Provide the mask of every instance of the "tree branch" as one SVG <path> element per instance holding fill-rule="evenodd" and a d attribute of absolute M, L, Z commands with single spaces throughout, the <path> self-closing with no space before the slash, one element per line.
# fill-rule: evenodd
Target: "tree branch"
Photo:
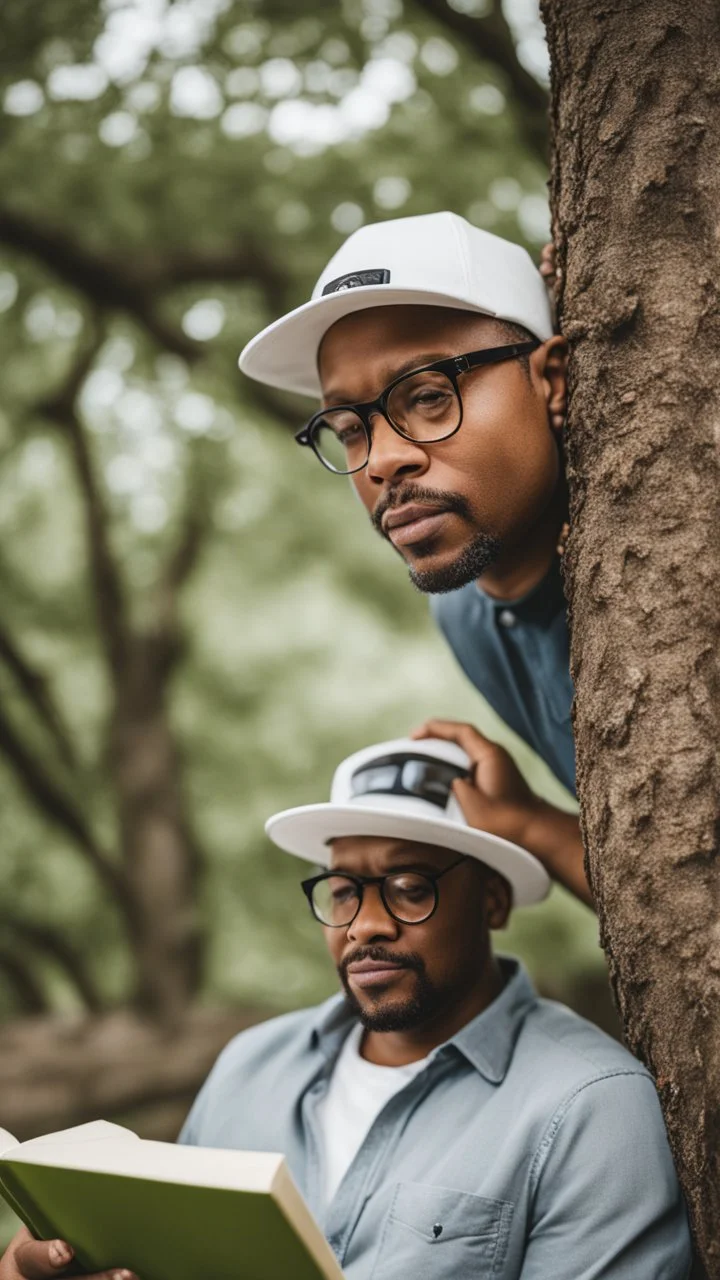
<path fill-rule="evenodd" d="M 199 483 L 195 482 L 191 485 L 181 526 L 174 548 L 168 557 L 154 590 L 152 602 L 152 626 L 143 637 L 145 661 L 151 664 L 157 680 L 161 682 L 167 679 L 184 651 L 183 639 L 178 619 L 178 595 L 195 569 L 208 530 L 210 517 L 206 500 Z"/>
<path fill-rule="evenodd" d="M 78 244 L 62 231 L 6 209 L 0 209 L 0 242 L 40 261 L 61 280 L 84 295 L 94 308 L 122 310 L 129 314 L 163 347 L 190 361 L 198 357 L 200 348 L 197 344 L 167 323 L 156 310 L 154 290 L 145 278 L 141 279 L 134 265 L 121 261 L 116 263 Z"/>
<path fill-rule="evenodd" d="M 24 1014 L 33 1015 L 44 1014 L 50 1012 L 50 1004 L 42 985 L 30 967 L 25 964 L 14 948 L 0 943 L 0 971 L 12 989 L 18 1004 Z"/>
<path fill-rule="evenodd" d="M 143 658 L 139 665 L 152 674 L 153 683 L 163 686 L 185 653 L 184 640 L 178 620 L 177 607 L 179 591 L 190 575 L 197 561 L 205 529 L 194 513 L 188 518 L 178 541 L 152 594 L 152 622 L 144 633 L 136 638 L 135 659 Z"/>
<path fill-rule="evenodd" d="M 529 146 L 546 167 L 548 160 L 548 126 L 547 122 L 548 96 L 544 88 L 519 62 L 512 33 L 502 10 L 501 0 L 493 0 L 492 10 L 486 17 L 473 17 L 449 6 L 446 0 L 415 0 L 416 6 L 462 40 L 477 57 L 492 64 L 503 74 L 509 85 L 512 105 L 516 108 L 521 129 Z"/>
<path fill-rule="evenodd" d="M 163 588 L 175 595 L 186 583 L 196 566 L 207 529 L 207 515 L 190 501 L 183 525 L 174 550 L 169 559 L 162 577 Z"/>
<path fill-rule="evenodd" d="M 127 896 L 122 876 L 99 847 L 88 825 L 74 803 L 45 771 L 7 716 L 0 701 L 0 750 L 23 789 L 44 816 L 71 838 L 111 893 L 125 901 Z"/>
<path fill-rule="evenodd" d="M 128 641 L 125 595 L 121 577 L 111 545 L 108 515 L 103 494 L 96 480 L 87 440 L 76 407 L 77 397 L 102 342 L 102 331 L 96 328 L 91 341 L 80 352 L 63 385 L 53 397 L 36 406 L 37 411 L 58 425 L 64 432 L 70 445 L 76 474 L 84 504 L 88 554 L 100 631 L 110 669 L 116 685 L 126 662 Z"/>
<path fill-rule="evenodd" d="M 86 969 L 82 958 L 78 952 L 61 933 L 48 924 L 40 923 L 3 914 L 0 918 L 0 924 L 28 945 L 56 962 L 62 969 L 71 982 L 89 1012 L 96 1013 L 102 1011 L 103 1003 L 93 980 Z"/>
<path fill-rule="evenodd" d="M 199 357 L 203 347 L 164 319 L 156 304 L 160 294 L 180 285 L 198 282 L 251 280 L 261 285 L 272 308 L 279 311 L 286 304 L 286 278 L 257 243 L 248 242 L 243 246 L 222 251 L 199 250 L 179 256 L 143 255 L 130 260 L 98 253 L 75 241 L 64 230 L 6 208 L 0 210 L 0 242 L 40 261 L 61 280 L 84 295 L 96 309 L 121 310 L 133 317 L 161 346 L 191 362 Z"/>
<path fill-rule="evenodd" d="M 183 284 L 209 282 L 236 282 L 253 281 L 261 286 L 269 304 L 275 310 L 282 310 L 287 304 L 287 277 L 257 243 L 248 241 L 244 246 L 226 250 L 210 251 L 199 249 L 175 258 L 153 259 L 143 269 L 155 289 L 167 289 Z"/>
<path fill-rule="evenodd" d="M 33 668 L 9 633 L 0 626 L 0 658 L 10 671 L 52 738 L 62 761 L 71 768 L 77 763 L 69 732 L 57 705 L 50 691 L 46 677 Z"/>

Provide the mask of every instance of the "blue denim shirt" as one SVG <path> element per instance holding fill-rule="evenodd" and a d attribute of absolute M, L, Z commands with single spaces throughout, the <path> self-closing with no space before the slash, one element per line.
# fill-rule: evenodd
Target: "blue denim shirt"
<path fill-rule="evenodd" d="M 316 1008 L 282 1016 L 238 1035 L 223 1052 L 194 1104 L 179 1140 L 201 1146 L 285 1152 L 292 1173 L 350 1280 L 687 1280 L 691 1258 L 688 1228 L 653 1082 L 637 1061 L 615 1041 L 562 1006 L 538 998 L 521 966 L 505 961 L 506 986 L 490 1007 L 430 1054 L 428 1066 L 386 1104 L 369 1131 L 326 1212 L 322 1208 L 323 1176 L 316 1109 L 353 1018 L 341 995 Z"/>
<path fill-rule="evenodd" d="M 569 790 L 575 791 L 575 760 L 571 718 L 573 688 L 569 668 L 569 638 L 559 556 L 541 582 L 520 599 L 508 602 L 489 597 L 474 582 L 457 591 L 432 597 L 430 609 L 466 675 L 502 719 L 530 744 Z"/>

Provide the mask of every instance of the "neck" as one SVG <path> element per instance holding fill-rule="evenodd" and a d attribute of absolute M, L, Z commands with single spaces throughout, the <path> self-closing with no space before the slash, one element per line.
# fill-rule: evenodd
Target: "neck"
<path fill-rule="evenodd" d="M 563 523 L 567 518 L 567 493 L 564 486 L 559 486 L 553 499 L 539 521 L 530 528 L 519 542 L 508 548 L 498 559 L 477 581 L 482 590 L 492 597 L 510 601 L 520 598 L 538 584 L 547 573 L 557 553 L 557 548 Z"/>
<path fill-rule="evenodd" d="M 421 1060 L 439 1045 L 443 1044 L 488 1007 L 501 992 L 503 985 L 503 976 L 495 958 L 490 958 L 479 982 L 475 981 L 471 989 L 448 1009 L 440 1012 L 420 1025 L 409 1030 L 394 1032 L 382 1032 L 368 1031 L 364 1035 L 360 1051 L 363 1058 L 378 1065 L 397 1067 Z"/>

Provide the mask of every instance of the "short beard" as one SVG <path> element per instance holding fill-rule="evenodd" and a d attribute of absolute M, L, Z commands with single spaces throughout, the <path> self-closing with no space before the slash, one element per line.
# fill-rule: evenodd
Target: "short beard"
<path fill-rule="evenodd" d="M 425 594 L 441 594 L 455 591 L 480 578 L 498 559 L 501 551 L 501 540 L 494 535 L 478 532 L 470 543 L 465 546 L 454 561 L 436 570 L 425 570 L 409 565 L 407 567 L 410 578 L 415 587 Z M 419 544 L 413 549 L 418 560 L 433 553 L 432 541 L 428 539 L 427 543 Z"/>
<path fill-rule="evenodd" d="M 495 535 L 484 531 L 477 531 L 474 537 L 461 551 L 453 562 L 435 570 L 425 570 L 406 564 L 410 578 L 417 589 L 426 594 L 440 594 L 455 591 L 480 578 L 498 559 L 502 548 L 501 540 Z M 376 531 L 389 541 L 382 524 L 383 517 L 388 510 L 414 502 L 428 504 L 456 514 L 471 526 L 473 522 L 472 513 L 468 503 L 461 495 L 423 488 L 419 486 L 405 485 L 400 489 L 390 493 L 384 500 L 380 500 L 371 515 L 371 521 Z M 416 560 L 421 561 L 431 556 L 435 549 L 435 538 L 430 538 L 414 546 L 413 553 Z"/>
<path fill-rule="evenodd" d="M 399 1002 L 379 1003 L 374 1007 L 362 1004 L 351 990 L 346 971 L 348 964 L 361 957 L 358 952 L 345 961 L 338 971 L 345 991 L 346 1002 L 351 1012 L 361 1023 L 366 1030 L 376 1032 L 401 1032 L 415 1029 L 428 1021 L 440 1011 L 444 1002 L 443 995 L 433 985 L 428 978 L 422 958 L 414 954 L 405 954 L 402 958 L 403 963 L 417 974 L 416 993 Z M 376 947 L 362 948 L 362 958 L 397 962 L 397 958 Z"/>

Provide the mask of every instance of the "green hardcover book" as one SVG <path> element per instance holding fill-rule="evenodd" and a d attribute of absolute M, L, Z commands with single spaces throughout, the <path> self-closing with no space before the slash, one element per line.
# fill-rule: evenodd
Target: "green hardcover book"
<path fill-rule="evenodd" d="M 124 1266 L 145 1280 L 342 1280 L 342 1273 L 329 1246 L 292 1179 L 281 1154 L 208 1149 L 142 1140 L 124 1127 L 98 1121 L 20 1144 L 6 1131 L 0 1129 L 0 1194 L 38 1239 L 64 1238 L 74 1247 L 80 1268 L 89 1272 Z"/>

